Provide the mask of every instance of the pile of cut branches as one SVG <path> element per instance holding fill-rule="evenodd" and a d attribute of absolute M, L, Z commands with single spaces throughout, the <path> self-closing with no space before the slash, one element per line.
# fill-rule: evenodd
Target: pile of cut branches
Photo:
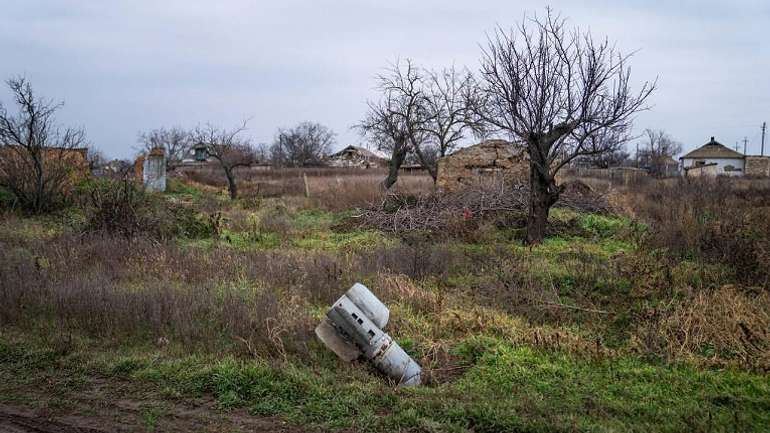
<path fill-rule="evenodd" d="M 419 231 L 426 231 L 438 233 L 445 231 L 458 221 L 475 222 L 495 220 L 503 215 L 518 217 L 523 221 L 527 214 L 529 197 L 529 186 L 525 184 L 513 185 L 477 186 L 450 193 L 440 193 L 417 197 L 405 197 L 394 194 L 388 195 L 379 206 L 372 207 L 353 217 L 354 224 L 360 227 L 375 229 L 385 232 L 400 233 Z M 613 213 L 611 207 L 604 196 L 597 194 L 583 183 L 579 185 L 566 185 L 555 207 L 564 208 L 584 212 L 607 214 Z"/>

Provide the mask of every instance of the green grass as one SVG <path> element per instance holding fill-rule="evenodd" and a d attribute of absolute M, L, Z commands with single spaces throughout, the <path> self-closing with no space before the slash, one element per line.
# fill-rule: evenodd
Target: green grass
<path fill-rule="evenodd" d="M 430 311 L 411 299 L 389 301 L 392 319 L 389 331 L 412 355 L 425 356 L 435 347 L 444 347 L 464 368 L 450 380 L 410 389 L 393 387 L 364 363 L 343 364 L 314 340 L 307 341 L 307 354 L 268 359 L 239 356 L 225 344 L 207 352 L 173 342 L 166 348 L 155 348 L 152 336 L 128 336 L 117 339 L 77 340 L 64 346 L 52 343 L 42 324 L 17 337 L 0 331 L 0 401 L 22 402 L 26 399 L 18 390 L 53 383 L 61 396 L 74 395 L 88 377 L 106 378 L 108 382 L 129 383 L 172 400 L 212 396 L 223 411 L 242 408 L 257 416 L 278 416 L 295 424 L 360 431 L 553 432 L 593 432 L 766 431 L 770 421 L 770 377 L 761 373 L 664 362 L 651 354 L 635 352 L 629 341 L 639 310 L 678 299 L 670 286 L 691 290 L 715 287 L 731 279 L 729 268 L 690 261 L 662 262 L 659 251 L 641 251 L 637 234 L 645 229 L 629 219 L 553 209 L 552 219 L 560 229 L 540 246 L 523 246 L 508 230 L 491 228 L 474 242 L 448 241 L 442 246 L 467 259 L 442 275 L 408 281 L 423 292 L 447 296 L 441 307 Z M 408 241 L 374 231 L 338 229 L 348 214 L 316 210 L 288 211 L 281 203 L 266 200 L 247 213 L 257 221 L 269 211 L 289 222 L 260 233 L 256 222 L 242 232 L 225 228 L 220 239 L 179 239 L 184 246 L 243 250 L 320 251 L 348 254 Z M 609 316 L 579 315 L 534 319 L 494 298 L 496 304 L 486 303 L 476 291 L 495 284 L 495 258 L 514 262 L 512 291 L 533 280 L 550 294 L 553 287 L 561 305 L 607 308 Z M 49 239 L 67 229 L 67 224 L 34 219 L 15 219 L 0 225 L 0 239 L 20 240 L 8 257 L 19 262 L 37 259 L 24 241 Z M 156 430 L 164 415 L 162 405 L 143 406 L 140 413 L 145 429 Z M 660 289 L 659 298 L 635 299 L 634 291 L 644 284 Z M 200 191 L 173 186 L 169 195 L 197 200 Z M 249 290 L 253 282 L 222 281 L 222 291 Z M 315 321 L 325 313 L 327 305 L 311 305 L 306 313 Z M 628 275 L 622 258 L 630 258 L 643 268 Z M 355 276 L 367 284 L 378 281 L 377 270 Z M 45 271 L 50 265 L 38 259 L 37 265 Z M 592 350 L 593 344 L 616 351 Z M 704 347 L 704 358 L 713 355 Z"/>
<path fill-rule="evenodd" d="M 347 212 L 338 213 L 326 211 L 319 209 L 307 209 L 305 210 L 301 210 L 291 215 L 291 220 L 294 227 L 300 230 L 328 230 L 333 226 L 340 223 L 351 214 Z"/>
<path fill-rule="evenodd" d="M 322 250 L 335 251 L 358 250 L 370 249 L 378 245 L 387 244 L 392 244 L 393 242 L 379 232 L 373 231 L 361 231 L 339 232 L 325 231 L 327 232 L 315 232 L 305 237 L 292 239 L 291 244 L 297 248 L 309 250 Z"/>
<path fill-rule="evenodd" d="M 223 410 L 242 407 L 259 416 L 280 416 L 295 424 L 366 431 L 410 430 L 495 432 L 500 431 L 535 432 L 573 431 L 602 432 L 624 431 L 635 432 L 724 431 L 762 432 L 770 422 L 770 381 L 767 376 L 735 371 L 701 370 L 685 366 L 656 365 L 630 357 L 593 359 L 511 345 L 502 340 L 475 337 L 457 343 L 453 351 L 472 366 L 456 380 L 436 386 L 412 388 L 391 388 L 364 365 L 345 365 L 335 360 L 313 366 L 296 359 L 284 365 L 256 359 L 221 358 L 197 355 L 171 358 L 151 352 L 128 356 L 94 351 L 66 354 L 32 349 L 28 344 L 0 342 L 0 370 L 5 374 L 23 374 L 45 380 L 47 376 L 100 375 L 127 380 L 148 389 L 179 398 L 213 395 Z M 147 428 L 154 428 L 163 414 L 162 407 L 145 407 L 142 414 Z"/>
<path fill-rule="evenodd" d="M 202 199 L 205 195 L 205 193 L 199 189 L 184 182 L 178 179 L 172 178 L 168 178 L 167 183 L 166 194 L 172 197 L 183 199 L 196 201 Z"/>

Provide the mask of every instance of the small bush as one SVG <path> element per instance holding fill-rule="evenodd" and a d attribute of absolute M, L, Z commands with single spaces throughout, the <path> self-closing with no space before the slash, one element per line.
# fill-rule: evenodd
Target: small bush
<path fill-rule="evenodd" d="M 276 233 L 283 237 L 287 237 L 291 233 L 292 225 L 286 208 L 282 206 L 275 206 L 263 214 L 259 222 L 258 228 L 260 232 Z"/>
<path fill-rule="evenodd" d="M 742 181 L 730 179 L 703 179 L 659 184 L 653 189 L 644 189 L 637 201 L 637 212 L 648 221 L 651 229 L 646 243 L 649 248 L 664 249 L 678 258 L 702 260 L 706 262 L 726 265 L 734 270 L 737 282 L 757 287 L 770 287 L 770 217 L 770 188 L 760 184 L 749 183 L 747 187 Z"/>
<path fill-rule="evenodd" d="M 160 196 L 147 193 L 133 181 L 103 179 L 90 182 L 82 187 L 80 192 L 81 204 L 86 214 L 85 232 L 102 232 L 118 234 L 130 239 L 141 235 L 161 239 L 167 239 L 178 236 L 194 238 L 211 236 L 216 231 L 212 220 L 201 215 L 194 208 L 179 204 L 171 203 Z"/>
<path fill-rule="evenodd" d="M 0 186 L 0 210 L 6 210 L 13 209 L 15 206 L 17 201 L 15 197 L 11 192 L 4 188 Z"/>

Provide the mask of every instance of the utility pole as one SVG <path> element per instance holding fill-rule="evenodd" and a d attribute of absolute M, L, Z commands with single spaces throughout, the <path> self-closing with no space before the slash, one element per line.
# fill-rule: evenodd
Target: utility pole
<path fill-rule="evenodd" d="M 766 122 L 763 122 L 761 129 L 762 129 L 761 144 L 761 156 L 764 156 L 765 135 L 766 131 Z"/>
<path fill-rule="evenodd" d="M 738 152 L 739 148 L 738 140 L 737 142 L 736 140 L 735 145 L 734 147 L 736 152 Z"/>
<path fill-rule="evenodd" d="M 637 140 L 636 147 L 636 168 L 639 168 L 640 165 L 639 160 L 639 144 Z"/>
<path fill-rule="evenodd" d="M 747 144 L 748 140 L 747 137 L 744 137 L 743 144 L 744 142 L 744 152 L 743 150 L 744 155 L 746 155 L 747 149 Z"/>

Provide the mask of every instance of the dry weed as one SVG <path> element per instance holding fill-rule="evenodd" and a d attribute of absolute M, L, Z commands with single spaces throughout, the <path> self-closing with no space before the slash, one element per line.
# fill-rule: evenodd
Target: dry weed
<path fill-rule="evenodd" d="M 692 360 L 717 365 L 737 364 L 741 366 L 764 371 L 770 370 L 770 296 L 766 293 L 745 292 L 728 285 L 715 290 L 701 291 L 688 298 L 646 312 L 646 320 L 637 333 L 631 345 L 640 351 L 657 353 L 672 360 Z"/>

